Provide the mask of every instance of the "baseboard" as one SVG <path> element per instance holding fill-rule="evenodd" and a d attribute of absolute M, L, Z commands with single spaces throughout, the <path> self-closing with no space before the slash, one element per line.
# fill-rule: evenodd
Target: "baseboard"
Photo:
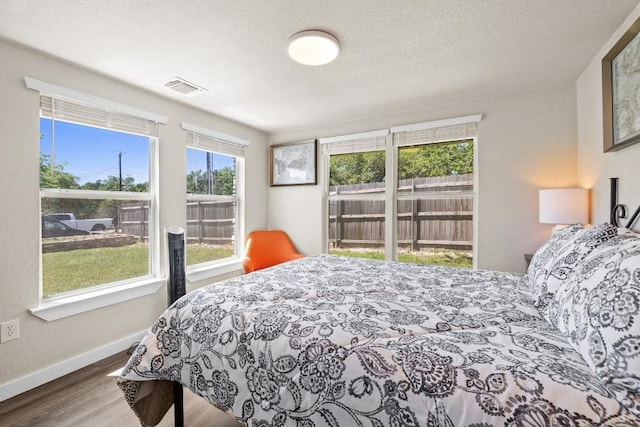
<path fill-rule="evenodd" d="M 127 349 L 134 343 L 141 340 L 147 331 L 137 333 L 66 360 L 4 384 L 0 385 L 0 402 L 8 399 L 58 378 Z"/>

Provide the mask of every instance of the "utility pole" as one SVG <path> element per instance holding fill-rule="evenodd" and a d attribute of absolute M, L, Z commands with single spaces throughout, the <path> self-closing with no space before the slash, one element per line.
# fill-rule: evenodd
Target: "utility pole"
<path fill-rule="evenodd" d="M 207 194 L 213 194 L 213 161 L 212 156 L 213 154 L 207 151 Z"/>
<path fill-rule="evenodd" d="M 118 154 L 119 164 L 119 191 L 122 191 L 122 156 L 123 152 L 121 151 L 120 150 Z"/>

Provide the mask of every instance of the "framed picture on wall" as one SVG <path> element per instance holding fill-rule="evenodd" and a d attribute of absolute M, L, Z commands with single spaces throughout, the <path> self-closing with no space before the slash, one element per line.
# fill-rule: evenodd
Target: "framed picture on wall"
<path fill-rule="evenodd" d="M 311 185 L 316 185 L 317 181 L 317 140 L 306 141 L 274 145 L 270 146 L 270 186 Z"/>
<path fill-rule="evenodd" d="M 638 19 L 606 55 L 602 61 L 603 97 L 604 152 L 619 150 L 640 141 L 640 19 Z"/>

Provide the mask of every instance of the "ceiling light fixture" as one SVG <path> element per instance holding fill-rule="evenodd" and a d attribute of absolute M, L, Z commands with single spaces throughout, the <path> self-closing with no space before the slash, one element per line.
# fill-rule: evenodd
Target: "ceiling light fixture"
<path fill-rule="evenodd" d="M 338 56 L 340 49 L 338 40 L 332 34 L 317 30 L 307 30 L 295 34 L 289 38 L 288 45 L 288 52 L 290 57 L 295 61 L 302 64 L 314 66 L 327 64 L 331 62 Z"/>

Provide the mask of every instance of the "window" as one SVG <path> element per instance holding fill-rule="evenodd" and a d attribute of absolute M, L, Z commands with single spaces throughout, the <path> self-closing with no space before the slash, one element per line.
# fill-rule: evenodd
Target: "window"
<path fill-rule="evenodd" d="M 156 276 L 158 268 L 155 262 L 158 244 L 155 240 L 155 185 L 153 173 L 159 121 L 119 112 L 113 103 L 106 107 L 83 99 L 42 91 L 52 87 L 73 94 L 77 93 L 40 82 L 34 88 L 27 81 L 27 87 L 40 90 L 40 175 L 42 275 L 41 294 L 45 300 L 109 286 L 120 285 Z"/>
<path fill-rule="evenodd" d="M 321 140 L 328 174 L 327 205 L 328 252 L 334 254 L 443 265 L 472 267 L 474 191 L 474 151 L 479 115 L 449 121 L 403 126 L 380 131 Z"/>
<path fill-rule="evenodd" d="M 244 149 L 248 142 L 235 137 L 189 124 L 183 122 L 182 127 L 188 131 L 187 142 L 186 190 L 187 194 L 186 262 L 189 267 L 239 257 L 239 248 L 237 236 L 241 234 L 242 222 L 240 213 L 242 172 Z"/>
<path fill-rule="evenodd" d="M 400 260 L 470 267 L 472 263 L 473 200 L 473 180 L 474 140 L 460 140 L 451 142 L 431 143 L 398 147 L 397 220 L 397 253 Z"/>
<path fill-rule="evenodd" d="M 361 256 L 380 259 L 384 259 L 385 237 L 385 193 L 386 157 L 385 150 L 386 132 L 357 135 L 324 146 L 329 161 L 328 220 L 328 244 L 330 253 L 351 256 Z"/>

